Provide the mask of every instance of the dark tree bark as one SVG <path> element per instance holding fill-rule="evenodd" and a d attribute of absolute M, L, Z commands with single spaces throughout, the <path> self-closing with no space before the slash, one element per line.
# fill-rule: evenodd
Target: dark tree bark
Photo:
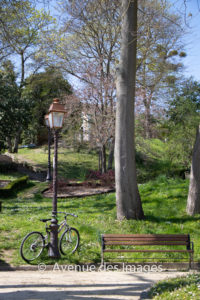
<path fill-rule="evenodd" d="M 106 173 L 106 146 L 104 145 L 103 144 L 101 152 L 102 154 L 102 174 L 105 173 Z"/>
<path fill-rule="evenodd" d="M 100 149 L 98 153 L 99 161 L 99 170 L 101 173 L 102 167 L 102 156 L 101 151 Z"/>
<path fill-rule="evenodd" d="M 146 100 L 145 111 L 145 135 L 147 139 L 151 138 L 152 137 L 151 128 L 151 116 L 150 107 L 150 103 L 146 103 L 148 102 Z"/>
<path fill-rule="evenodd" d="M 99 170 L 102 174 L 105 173 L 106 173 L 106 146 L 105 145 L 101 146 L 101 147 L 99 151 Z"/>
<path fill-rule="evenodd" d="M 12 141 L 10 137 L 7 137 L 7 138 L 8 152 L 10 153 L 14 152 L 12 150 Z"/>
<path fill-rule="evenodd" d="M 13 151 L 14 153 L 18 153 L 18 149 L 21 136 L 22 131 L 23 130 L 19 129 L 16 135 L 14 142 L 14 147 Z"/>
<path fill-rule="evenodd" d="M 108 160 L 108 170 L 112 169 L 113 167 L 114 153 L 114 146 L 115 142 L 113 138 L 112 141 L 110 145 L 109 153 Z"/>
<path fill-rule="evenodd" d="M 121 43 L 120 64 L 117 70 L 117 79 L 116 83 L 117 93 L 116 132 L 115 135 L 115 168 L 116 190 L 117 218 L 120 220 L 125 219 L 143 219 L 144 217 L 141 201 L 138 189 L 136 175 L 135 153 L 134 132 L 134 115 L 135 93 L 136 65 L 137 35 L 137 0 L 133 1 L 127 0 L 122 0 L 122 25 L 121 34 L 122 38 Z"/>
<path fill-rule="evenodd" d="M 191 168 L 190 179 L 189 194 L 188 192 L 187 206 L 186 210 L 189 215 L 193 215 L 199 213 L 200 213 L 200 125 L 197 129 L 196 139 L 195 142 L 193 152 Z"/>

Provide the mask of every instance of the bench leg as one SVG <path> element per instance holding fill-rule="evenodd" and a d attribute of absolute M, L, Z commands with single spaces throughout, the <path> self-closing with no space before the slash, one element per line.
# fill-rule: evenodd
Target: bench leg
<path fill-rule="evenodd" d="M 193 253 L 190 253 L 189 265 L 189 269 L 192 269 L 193 259 Z"/>
<path fill-rule="evenodd" d="M 190 254 L 189 261 L 189 269 L 191 269 L 192 258 L 192 254 L 190 252 L 189 256 Z"/>
<path fill-rule="evenodd" d="M 101 254 L 101 265 L 105 264 L 104 263 L 104 253 L 102 249 Z"/>

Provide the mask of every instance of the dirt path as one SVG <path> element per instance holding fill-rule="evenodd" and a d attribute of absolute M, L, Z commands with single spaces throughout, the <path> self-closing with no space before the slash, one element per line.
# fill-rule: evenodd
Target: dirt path
<path fill-rule="evenodd" d="M 42 271 L 44 272 L 38 271 L 16 271 L 0 272 L 0 300 L 31 300 L 35 299 L 40 300 L 68 300 L 97 299 L 105 300 L 112 299 L 116 300 L 121 299 L 125 300 L 144 299 L 148 299 L 143 292 L 157 281 L 164 278 L 185 275 L 188 273 L 184 272 L 176 272 L 146 273 L 128 273 L 119 271 L 109 272 L 82 272 L 54 270 L 55 271 Z"/>

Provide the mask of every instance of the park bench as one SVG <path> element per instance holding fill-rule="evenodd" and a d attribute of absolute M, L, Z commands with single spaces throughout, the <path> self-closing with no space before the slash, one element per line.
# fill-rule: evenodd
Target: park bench
<path fill-rule="evenodd" d="M 102 234 L 102 243 L 101 262 L 103 265 L 104 261 L 104 253 L 109 252 L 152 252 L 157 252 L 159 253 L 170 252 L 189 253 L 189 266 L 191 269 L 191 262 L 193 262 L 193 255 L 194 251 L 193 246 L 193 242 L 190 241 L 190 234 Z M 160 246 L 155 248 L 155 247 L 151 248 L 151 246 Z M 171 250 L 169 246 L 173 246 L 173 250 L 171 247 Z M 174 246 L 179 246 L 178 249 Z M 144 248 L 147 246 L 149 248 Z"/>

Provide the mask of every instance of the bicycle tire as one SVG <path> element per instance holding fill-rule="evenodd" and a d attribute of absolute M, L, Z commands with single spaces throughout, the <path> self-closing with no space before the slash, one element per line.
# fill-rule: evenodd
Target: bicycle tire
<path fill-rule="evenodd" d="M 66 229 L 63 233 L 61 237 L 59 242 L 59 246 L 60 252 L 64 255 L 66 255 L 68 253 L 73 254 L 77 249 L 79 245 L 80 241 L 80 236 L 78 230 L 75 228 L 71 227 L 70 229 Z"/>
<path fill-rule="evenodd" d="M 33 231 L 26 235 L 22 241 L 20 248 L 20 254 L 23 260 L 29 263 L 30 262 L 38 258 L 41 254 L 45 246 L 45 239 L 42 233 L 35 231 Z"/>

